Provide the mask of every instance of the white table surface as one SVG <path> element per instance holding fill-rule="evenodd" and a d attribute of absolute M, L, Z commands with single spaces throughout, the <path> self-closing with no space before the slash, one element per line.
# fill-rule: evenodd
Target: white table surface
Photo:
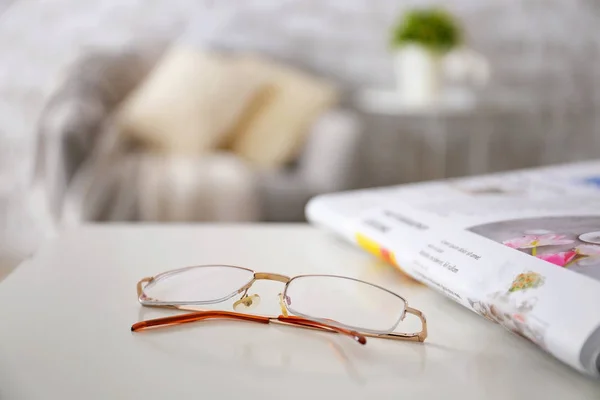
<path fill-rule="evenodd" d="M 142 399 L 193 398 L 202 399 L 327 398 L 428 399 L 449 398 L 472 399 L 600 399 L 600 383 L 583 376 L 540 351 L 531 344 L 403 276 L 399 272 L 324 233 L 303 225 L 191 226 L 94 226 L 68 232 L 46 246 L 0 283 L 0 399 Z M 280 326 L 231 321 L 214 321 L 136 333 L 129 331 L 132 323 L 150 316 L 137 302 L 134 285 L 140 278 L 173 268 L 205 263 L 226 263 L 290 275 L 310 272 L 343 274 L 382 284 L 405 296 L 411 306 L 423 310 L 428 318 L 429 336 L 425 344 L 370 339 L 365 347 L 339 335 Z"/>

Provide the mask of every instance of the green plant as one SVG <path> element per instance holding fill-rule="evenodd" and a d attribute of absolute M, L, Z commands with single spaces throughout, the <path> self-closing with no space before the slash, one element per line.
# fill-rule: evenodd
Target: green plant
<path fill-rule="evenodd" d="M 397 48 L 409 44 L 417 44 L 435 52 L 445 52 L 459 45 L 462 40 L 462 33 L 457 20 L 449 13 L 441 9 L 434 8 L 432 9 L 417 9 L 409 11 L 402 16 L 395 25 L 392 30 L 391 44 L 392 48 Z"/>

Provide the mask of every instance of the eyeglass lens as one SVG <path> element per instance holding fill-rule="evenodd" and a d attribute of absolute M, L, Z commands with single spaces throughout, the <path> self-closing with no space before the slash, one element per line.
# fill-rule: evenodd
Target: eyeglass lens
<path fill-rule="evenodd" d="M 326 322 L 331 320 L 350 328 L 361 331 L 379 333 L 389 333 L 394 329 L 404 314 L 406 305 L 402 298 L 388 291 L 365 282 L 348 278 L 333 276 L 303 276 L 292 279 L 289 284 L 284 295 L 284 300 L 289 310 L 294 314 Z"/>

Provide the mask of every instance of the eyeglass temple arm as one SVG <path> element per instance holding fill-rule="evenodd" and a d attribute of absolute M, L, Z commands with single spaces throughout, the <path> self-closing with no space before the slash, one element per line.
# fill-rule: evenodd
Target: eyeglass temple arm
<path fill-rule="evenodd" d="M 417 337 L 419 342 L 424 342 L 428 335 L 427 326 L 427 321 L 425 315 L 419 310 L 409 307 L 407 307 L 406 312 L 407 313 L 414 315 L 420 319 L 422 327 L 421 331 L 414 334 L 408 335 L 412 337 L 416 336 Z"/>
<path fill-rule="evenodd" d="M 424 342 L 428 335 L 427 328 L 427 322 L 424 314 L 420 311 L 410 307 L 406 307 L 406 313 L 411 314 L 416 316 L 420 319 L 422 326 L 421 332 L 411 333 L 392 333 L 381 335 L 373 334 L 369 334 L 365 333 L 364 336 L 381 338 L 394 340 L 415 341 L 420 342 Z"/>
<path fill-rule="evenodd" d="M 214 311 L 200 311 L 172 316 L 142 321 L 132 324 L 131 331 L 136 332 L 151 328 L 178 325 L 211 319 L 230 319 L 254 322 L 266 324 L 273 323 L 279 323 L 283 324 L 316 329 L 323 331 L 336 332 L 350 337 L 354 340 L 361 344 L 366 344 L 366 340 L 365 336 L 355 331 L 328 325 L 298 317 L 281 315 L 275 318 L 224 311 Z"/>
<path fill-rule="evenodd" d="M 306 319 L 298 317 L 292 316 L 285 316 L 281 315 L 275 319 L 271 319 L 270 322 L 275 323 L 291 324 L 307 328 L 318 329 L 316 330 L 335 332 L 348 336 L 357 342 L 361 344 L 366 344 L 366 339 L 365 335 L 355 331 L 347 329 L 329 325 Z"/>
<path fill-rule="evenodd" d="M 131 331 L 135 332 L 155 327 L 160 327 L 178 325 L 210 319 L 228 319 L 249 321 L 267 324 L 270 322 L 268 317 L 257 316 L 225 311 L 200 311 L 148 320 L 138 322 L 132 325 Z"/>

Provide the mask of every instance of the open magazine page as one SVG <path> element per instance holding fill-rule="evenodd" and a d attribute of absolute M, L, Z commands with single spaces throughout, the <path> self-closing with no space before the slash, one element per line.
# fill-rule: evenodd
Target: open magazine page
<path fill-rule="evenodd" d="M 316 197 L 307 207 L 307 218 L 312 222 L 338 233 L 354 243 L 400 267 L 410 275 L 483 316 L 530 340 L 574 368 L 595 376 L 599 376 L 600 332 L 600 314 L 597 309 L 600 298 L 600 162 L 573 165 L 476 177 L 365 190 Z"/>

